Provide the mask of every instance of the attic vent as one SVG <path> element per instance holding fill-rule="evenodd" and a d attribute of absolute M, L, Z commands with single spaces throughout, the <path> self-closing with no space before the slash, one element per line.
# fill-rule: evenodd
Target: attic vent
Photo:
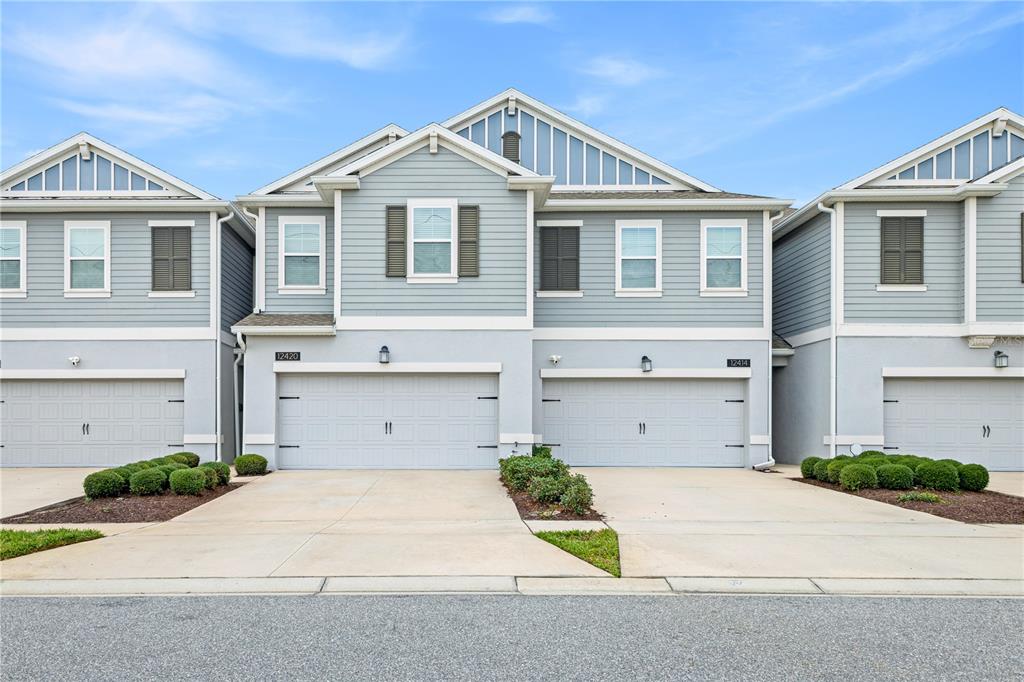
<path fill-rule="evenodd" d="M 502 155 L 506 158 L 516 163 L 520 163 L 520 141 L 521 137 L 519 133 L 515 131 L 507 131 L 502 136 Z"/>

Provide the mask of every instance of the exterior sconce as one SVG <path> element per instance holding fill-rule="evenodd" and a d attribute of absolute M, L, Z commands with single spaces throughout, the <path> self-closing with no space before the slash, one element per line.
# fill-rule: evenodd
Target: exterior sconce
<path fill-rule="evenodd" d="M 998 350 L 994 352 L 994 366 L 997 368 L 1004 368 L 1008 367 L 1009 363 L 1009 356 L 1005 353 Z"/>
<path fill-rule="evenodd" d="M 641 371 L 645 373 L 651 372 L 653 368 L 653 365 L 651 360 L 648 356 L 644 355 L 641 359 Z"/>
<path fill-rule="evenodd" d="M 379 349 L 378 359 L 380 364 L 388 364 L 390 361 L 390 352 L 388 347 L 385 345 Z"/>

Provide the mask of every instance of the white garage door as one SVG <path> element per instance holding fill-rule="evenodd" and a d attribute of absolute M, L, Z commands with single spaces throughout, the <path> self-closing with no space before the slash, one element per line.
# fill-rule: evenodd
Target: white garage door
<path fill-rule="evenodd" d="M 1024 470 L 1024 381 L 1013 379 L 886 379 L 884 389 L 884 431 L 886 451 L 910 453 L 936 458 L 950 457 L 960 461 L 980 463 L 993 470 Z"/>
<path fill-rule="evenodd" d="M 498 378 L 493 375 L 321 375 L 282 375 L 279 379 L 278 465 L 282 468 L 494 468 L 498 455 Z"/>
<path fill-rule="evenodd" d="M 555 454 L 571 465 L 586 466 L 670 466 L 737 467 L 746 464 L 744 382 L 728 380 L 669 380 L 589 379 L 549 380 L 543 381 L 544 441 L 554 446 Z"/>
<path fill-rule="evenodd" d="M 183 449 L 183 381 L 177 380 L 6 380 L 0 383 L 1 404 L 0 429 L 2 444 L 0 462 L 4 466 L 42 467 L 113 466 L 161 456 Z"/>

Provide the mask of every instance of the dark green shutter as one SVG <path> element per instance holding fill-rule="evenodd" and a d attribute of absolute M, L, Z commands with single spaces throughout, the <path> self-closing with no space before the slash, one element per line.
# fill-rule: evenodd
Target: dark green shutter
<path fill-rule="evenodd" d="M 151 286 L 153 291 L 187 291 L 191 289 L 191 228 L 187 226 L 163 226 L 151 228 L 152 254 Z"/>
<path fill-rule="evenodd" d="M 458 277 L 474 277 L 479 276 L 479 206 L 465 206 L 459 205 L 458 210 Z"/>
<path fill-rule="evenodd" d="M 577 291 L 579 287 L 579 228 L 574 226 L 562 226 L 558 227 L 541 227 L 541 291 Z"/>
<path fill-rule="evenodd" d="M 386 206 L 386 277 L 405 277 L 407 265 L 407 210 L 405 206 Z"/>
<path fill-rule="evenodd" d="M 880 284 L 923 284 L 923 217 L 883 217 L 881 224 L 881 245 Z"/>

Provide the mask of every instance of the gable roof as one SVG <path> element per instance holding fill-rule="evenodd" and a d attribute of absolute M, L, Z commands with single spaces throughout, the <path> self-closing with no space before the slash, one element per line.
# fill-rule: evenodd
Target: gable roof
<path fill-rule="evenodd" d="M 304 179 L 330 171 L 331 167 L 343 161 L 348 157 L 356 155 L 377 143 L 394 135 L 397 140 L 408 135 L 408 131 L 393 123 L 385 126 L 336 151 L 252 192 L 251 195 L 263 195 L 278 192 Z"/>
<path fill-rule="evenodd" d="M 6 187 L 24 177 L 32 177 L 58 162 L 69 153 L 80 152 L 91 154 L 92 150 L 97 151 L 130 171 L 134 170 L 161 182 L 161 196 L 182 196 L 202 200 L 218 200 L 215 196 L 132 155 L 86 132 L 81 132 L 32 156 L 0 173 L 0 187 Z M 5 190 L 4 195 L 9 197 L 21 195 L 21 192 L 10 192 Z M 89 191 L 95 194 L 113 194 L 117 192 Z M 26 198 L 39 195 L 28 194 Z M 49 190 L 43 194 L 51 194 Z"/>
<path fill-rule="evenodd" d="M 479 116 L 500 110 L 511 100 L 516 106 L 522 104 L 583 137 L 589 138 L 614 151 L 634 163 L 639 163 L 680 184 L 707 192 L 719 192 L 719 189 L 650 156 L 641 151 L 591 127 L 513 88 L 510 88 L 444 121 L 442 125 L 452 130 L 460 130 Z"/>

